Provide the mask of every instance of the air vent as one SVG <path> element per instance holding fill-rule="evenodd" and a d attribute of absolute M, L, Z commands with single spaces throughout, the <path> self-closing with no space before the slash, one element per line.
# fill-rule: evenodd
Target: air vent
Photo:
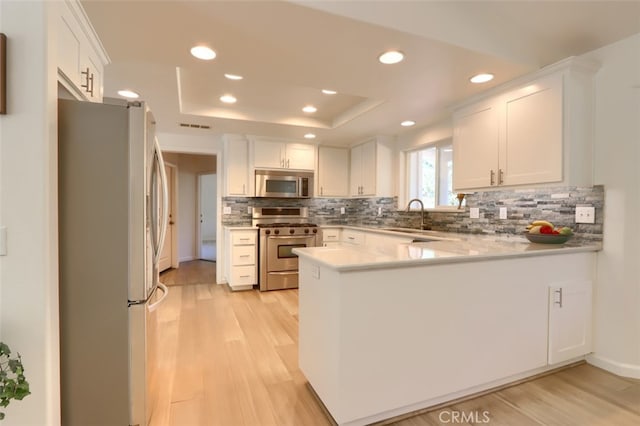
<path fill-rule="evenodd" d="M 191 123 L 180 123 L 178 124 L 182 127 L 196 128 L 201 129 L 210 129 L 210 126 L 208 125 L 203 125 Z"/>

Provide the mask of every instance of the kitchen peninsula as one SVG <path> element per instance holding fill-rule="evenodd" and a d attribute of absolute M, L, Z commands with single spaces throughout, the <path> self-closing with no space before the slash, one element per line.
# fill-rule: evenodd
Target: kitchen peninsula
<path fill-rule="evenodd" d="M 296 249 L 300 267 L 299 313 L 299 364 L 309 382 L 336 422 L 341 425 L 363 425 L 448 401 L 540 373 L 580 359 L 591 350 L 591 289 L 594 276 L 594 258 L 600 244 L 547 245 L 529 244 L 520 235 L 506 238 L 444 233 L 411 234 L 344 227 L 337 229 L 347 242 L 351 233 L 357 232 L 359 245 L 344 242 L 326 247 Z M 417 239 L 431 239 L 435 241 L 412 242 Z"/>

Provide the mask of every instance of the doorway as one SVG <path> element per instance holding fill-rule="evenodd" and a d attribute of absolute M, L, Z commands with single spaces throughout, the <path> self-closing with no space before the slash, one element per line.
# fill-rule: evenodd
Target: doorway
<path fill-rule="evenodd" d="M 175 220 L 177 208 L 176 203 L 176 194 L 175 196 L 177 174 L 175 165 L 165 161 L 165 171 L 167 179 L 168 189 L 167 193 L 169 210 L 168 214 L 167 229 L 164 243 L 159 260 L 159 271 L 161 272 L 172 267 L 178 267 L 176 238 L 177 228 Z"/>
<path fill-rule="evenodd" d="M 204 172 L 206 173 L 199 173 L 197 182 L 198 190 L 198 216 L 196 219 L 198 226 L 198 255 L 199 259 L 210 261 L 216 261 L 217 257 L 217 237 L 216 233 L 217 225 L 217 175 L 213 173 Z"/>

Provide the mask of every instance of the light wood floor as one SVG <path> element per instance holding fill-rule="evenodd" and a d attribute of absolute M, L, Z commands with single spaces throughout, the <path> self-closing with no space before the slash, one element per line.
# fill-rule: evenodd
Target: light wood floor
<path fill-rule="evenodd" d="M 205 262 L 188 262 L 178 276 L 174 271 L 172 280 L 179 276 L 189 277 L 200 284 L 172 286 L 167 300 L 158 310 L 160 342 L 160 401 L 151 422 L 151 426 L 197 426 L 328 425 L 332 424 L 308 388 L 297 364 L 297 289 L 262 293 L 256 291 L 234 292 L 197 276 L 196 269 L 209 277 L 216 264 Z M 618 377 L 585 363 L 535 380 L 393 423 L 404 426 L 471 424 L 507 425 L 608 426 L 640 425 L 640 381 Z M 452 421 L 457 414 L 459 419 L 466 415 L 466 421 Z M 484 411 L 488 412 L 489 422 L 485 422 Z"/>

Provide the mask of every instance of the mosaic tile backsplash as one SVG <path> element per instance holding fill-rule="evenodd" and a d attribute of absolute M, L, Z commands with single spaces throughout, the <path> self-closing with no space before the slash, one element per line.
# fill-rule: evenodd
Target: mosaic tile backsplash
<path fill-rule="evenodd" d="M 467 194 L 465 202 L 461 210 L 451 211 L 425 212 L 425 225 L 433 230 L 451 232 L 497 234 L 520 234 L 529 222 L 538 219 L 548 220 L 558 226 L 568 226 L 574 229 L 577 238 L 601 242 L 603 233 L 604 186 L 595 186 L 590 188 L 570 187 L 547 187 L 535 189 L 517 189 L 481 192 Z M 248 207 L 281 206 L 309 206 L 310 216 L 313 222 L 323 225 L 342 225 L 419 228 L 420 224 L 420 212 L 406 212 L 403 205 L 399 211 L 397 197 L 365 198 L 319 198 L 294 200 L 235 197 L 224 197 L 222 201 L 224 206 L 231 207 L 231 213 L 222 217 L 223 225 L 250 225 L 251 217 Z M 595 206 L 596 224 L 575 224 L 575 206 Z M 480 219 L 470 219 L 469 214 L 470 207 L 480 208 Z M 499 207 L 507 207 L 508 219 L 499 219 Z M 345 207 L 345 214 L 340 213 L 341 207 Z"/>

